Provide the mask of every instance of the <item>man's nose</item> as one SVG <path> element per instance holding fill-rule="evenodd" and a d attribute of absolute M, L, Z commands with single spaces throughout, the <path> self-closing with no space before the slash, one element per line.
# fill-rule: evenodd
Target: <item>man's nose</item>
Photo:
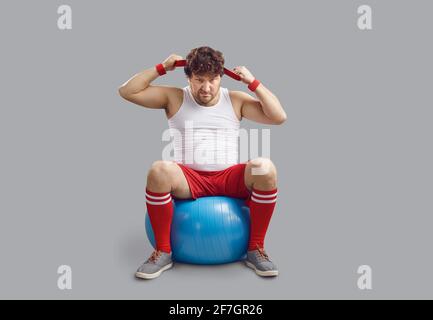
<path fill-rule="evenodd" d="M 202 91 L 207 92 L 211 91 L 210 90 L 210 83 L 204 83 L 202 86 Z"/>

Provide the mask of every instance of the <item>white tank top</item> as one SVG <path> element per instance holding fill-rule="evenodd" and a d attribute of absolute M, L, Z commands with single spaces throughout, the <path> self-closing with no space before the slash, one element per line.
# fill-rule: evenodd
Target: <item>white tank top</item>
<path fill-rule="evenodd" d="M 218 103 L 213 106 L 203 106 L 198 104 L 193 97 L 189 86 L 183 88 L 183 102 L 177 113 L 168 120 L 171 135 L 173 139 L 174 155 L 175 162 L 181 163 L 195 170 L 202 171 L 220 171 L 238 163 L 238 142 L 240 122 L 235 113 L 229 95 L 228 89 L 220 87 L 220 97 Z"/>

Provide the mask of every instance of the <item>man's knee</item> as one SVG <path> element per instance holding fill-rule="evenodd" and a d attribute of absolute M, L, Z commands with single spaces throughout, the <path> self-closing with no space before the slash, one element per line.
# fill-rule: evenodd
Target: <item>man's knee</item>
<path fill-rule="evenodd" d="M 173 174 L 173 168 L 174 164 L 172 162 L 168 161 L 158 160 L 153 163 L 148 173 L 147 180 L 148 178 L 148 183 L 164 183 L 169 182 Z"/>
<path fill-rule="evenodd" d="M 250 160 L 247 165 L 249 169 L 249 172 L 253 180 L 258 180 L 272 184 L 276 182 L 277 176 L 277 171 L 275 166 L 271 160 L 267 158 L 255 158 L 257 159 Z"/>

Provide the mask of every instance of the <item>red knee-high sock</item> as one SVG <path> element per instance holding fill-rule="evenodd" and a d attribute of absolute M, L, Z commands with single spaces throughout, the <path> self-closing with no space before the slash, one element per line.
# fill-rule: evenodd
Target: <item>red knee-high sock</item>
<path fill-rule="evenodd" d="M 272 190 L 268 191 L 264 191 L 258 190 L 253 188 L 251 198 L 249 203 L 250 211 L 250 238 L 249 243 L 248 250 L 256 250 L 258 245 L 260 248 L 264 248 L 264 241 L 267 229 L 273 213 L 276 202 L 277 194 L 277 189 Z"/>
<path fill-rule="evenodd" d="M 146 189 L 146 203 L 147 209 L 155 238 L 156 245 L 156 249 L 164 252 L 171 253 L 170 238 L 171 225 L 173 213 L 173 205 L 171 195 L 170 193 L 158 193 L 152 192 Z"/>

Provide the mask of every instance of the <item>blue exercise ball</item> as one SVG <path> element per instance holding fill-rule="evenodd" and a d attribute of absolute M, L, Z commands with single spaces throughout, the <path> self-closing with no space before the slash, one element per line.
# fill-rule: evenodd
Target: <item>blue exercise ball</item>
<path fill-rule="evenodd" d="M 195 200 L 174 200 L 174 211 L 171 229 L 171 238 L 172 256 L 175 261 L 194 264 L 220 264 L 238 261 L 244 257 L 247 251 L 249 238 L 250 226 L 250 220 L 249 209 L 244 203 L 245 200 L 221 196 L 211 196 L 209 197 L 202 197 Z M 147 236 L 154 248 L 155 244 L 154 236 L 149 216 L 146 213 L 145 225 Z"/>

